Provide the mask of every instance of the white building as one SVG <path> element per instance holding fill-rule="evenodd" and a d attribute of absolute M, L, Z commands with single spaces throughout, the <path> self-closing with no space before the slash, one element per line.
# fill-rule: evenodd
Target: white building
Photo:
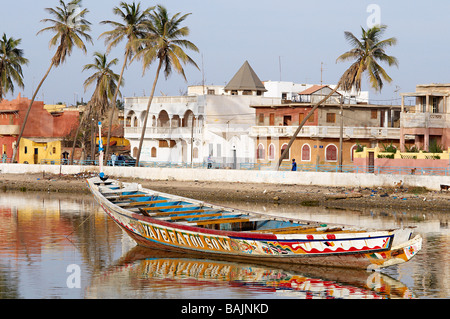
<path fill-rule="evenodd" d="M 267 98 L 263 96 L 266 90 L 247 60 L 226 86 L 189 86 L 187 96 L 165 97 L 154 97 L 150 109 L 140 160 L 142 162 L 199 163 L 207 163 L 209 157 L 215 167 L 236 167 L 239 163 L 254 162 L 256 157 L 254 141 L 249 135 L 249 130 L 255 123 L 255 109 L 249 105 L 268 105 L 281 102 L 279 98 Z M 125 138 L 130 141 L 132 155 L 136 156 L 145 115 L 148 97 L 131 97 L 125 99 Z"/>
<path fill-rule="evenodd" d="M 300 93 L 316 85 L 317 84 L 300 84 L 292 82 L 282 81 L 264 81 L 264 85 L 267 91 L 264 95 L 266 97 L 280 98 L 285 101 L 298 102 L 305 102 L 301 100 Z M 345 99 L 344 104 L 360 104 L 369 103 L 369 91 L 364 91 L 356 92 L 356 89 L 349 92 L 338 90 L 337 92 L 341 94 Z M 333 90 L 337 85 L 328 85 Z"/>

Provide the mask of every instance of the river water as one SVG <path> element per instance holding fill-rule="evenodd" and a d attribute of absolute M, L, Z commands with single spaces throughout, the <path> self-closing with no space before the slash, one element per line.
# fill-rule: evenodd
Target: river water
<path fill-rule="evenodd" d="M 300 207 L 222 203 L 229 206 L 273 214 L 332 223 L 339 223 L 380 228 L 399 226 L 417 226 L 416 231 L 424 237 L 423 250 L 408 263 L 373 272 L 336 269 L 331 268 L 279 265 L 249 264 L 225 261 L 190 258 L 186 255 L 168 253 L 138 248 L 101 210 L 91 196 L 62 194 L 5 192 L 0 194 L 0 299 L 79 299 L 96 298 L 209 299 L 336 298 L 375 298 L 379 299 L 396 298 L 440 299 L 450 297 L 450 233 L 448 225 L 448 212 L 369 210 L 360 211 L 342 210 L 332 210 L 315 207 Z"/>

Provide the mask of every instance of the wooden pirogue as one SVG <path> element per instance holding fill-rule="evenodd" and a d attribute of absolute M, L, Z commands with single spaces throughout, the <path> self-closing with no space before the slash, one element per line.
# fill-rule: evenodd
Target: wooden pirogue
<path fill-rule="evenodd" d="M 366 269 L 384 267 L 407 262 L 421 249 L 422 239 L 419 234 L 412 238 L 413 227 L 382 230 L 373 230 L 344 225 L 328 224 L 274 216 L 228 208 L 196 200 L 149 190 L 136 183 L 125 183 L 109 179 L 105 180 L 95 177 L 87 180 L 88 185 L 95 198 L 106 213 L 140 245 L 146 247 L 197 254 L 251 260 L 263 260 L 269 262 L 282 262 Z"/>

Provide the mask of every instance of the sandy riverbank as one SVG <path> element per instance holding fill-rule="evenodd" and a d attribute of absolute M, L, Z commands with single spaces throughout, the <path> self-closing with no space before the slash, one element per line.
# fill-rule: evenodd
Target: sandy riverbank
<path fill-rule="evenodd" d="M 130 181 L 139 183 L 148 188 L 164 192 L 211 202 L 250 202 L 269 203 L 340 208 L 382 208 L 428 210 L 444 212 L 450 211 L 450 192 L 429 191 L 422 188 L 379 188 L 375 189 L 365 188 L 353 188 L 266 184 L 252 184 L 221 182 L 188 182 L 133 179 L 128 178 L 121 181 Z M 89 193 L 85 180 L 86 176 L 76 175 L 29 174 L 25 175 L 15 174 L 0 174 L 0 192 L 15 191 L 39 191 L 69 193 Z"/>

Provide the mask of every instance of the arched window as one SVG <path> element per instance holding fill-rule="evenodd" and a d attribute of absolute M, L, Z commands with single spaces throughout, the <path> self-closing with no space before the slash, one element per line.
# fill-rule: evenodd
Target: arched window
<path fill-rule="evenodd" d="M 157 156 L 157 151 L 156 147 L 152 147 L 151 152 L 151 156 L 152 158 L 156 158 Z"/>
<path fill-rule="evenodd" d="M 337 148 L 335 145 L 331 144 L 328 144 L 325 150 L 325 157 L 326 161 L 333 161 L 331 162 L 337 161 Z"/>
<path fill-rule="evenodd" d="M 352 163 L 354 160 L 354 152 L 357 150 L 358 146 L 356 143 L 355 145 L 353 145 L 350 151 L 351 153 L 350 155 Z"/>
<path fill-rule="evenodd" d="M 259 144 L 257 150 L 257 159 L 262 160 L 260 159 L 265 159 L 265 150 L 263 144 Z"/>
<path fill-rule="evenodd" d="M 269 146 L 268 153 L 269 160 L 274 160 L 275 158 L 275 146 L 274 144 L 270 144 Z"/>
<path fill-rule="evenodd" d="M 285 149 L 287 148 L 288 144 L 287 145 L 286 143 L 282 145 L 280 152 L 280 159 Z M 289 160 L 290 156 L 290 148 L 288 152 L 286 155 L 283 159 L 284 160 Z"/>
<path fill-rule="evenodd" d="M 301 160 L 304 161 L 311 161 L 311 149 L 309 145 L 310 144 L 305 144 L 302 146 L 301 153 Z"/>

